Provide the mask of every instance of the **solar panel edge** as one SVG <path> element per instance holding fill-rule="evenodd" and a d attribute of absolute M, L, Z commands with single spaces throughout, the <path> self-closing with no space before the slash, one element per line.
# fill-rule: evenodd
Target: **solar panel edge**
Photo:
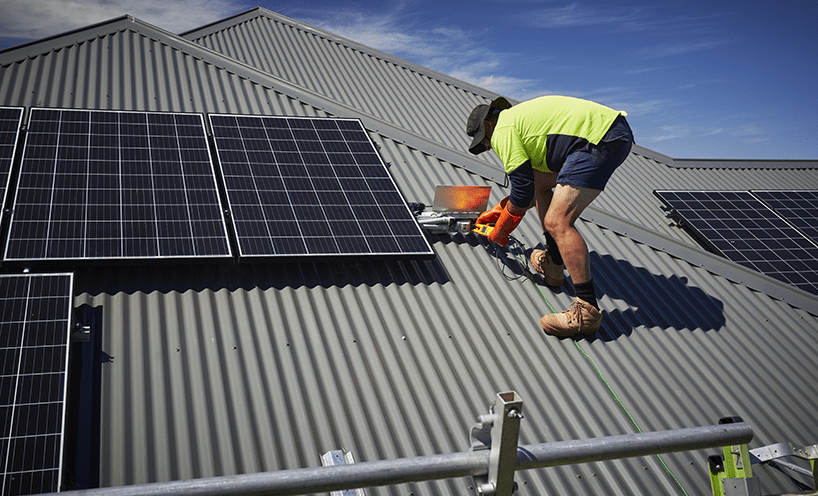
<path fill-rule="evenodd" d="M 130 238 L 122 235 L 119 247 L 109 254 L 88 251 L 97 238 L 93 237 L 83 238 L 75 252 L 54 254 L 50 250 L 51 235 L 42 241 L 43 245 L 35 250 L 22 253 L 13 251 L 19 245 L 12 242 L 16 233 L 15 226 L 20 222 L 18 209 L 13 208 L 3 258 L 7 261 L 76 261 L 80 262 L 92 260 L 140 260 L 218 258 L 233 259 L 233 254 L 228 229 L 223 215 L 221 199 L 203 114 L 179 112 L 149 112 L 109 110 L 41 108 L 31 108 L 30 123 L 49 118 L 62 120 L 66 113 L 70 114 L 69 118 L 75 119 L 74 115 L 87 115 L 89 120 L 88 136 L 92 136 L 91 129 L 95 124 L 113 122 L 109 116 L 116 115 L 117 137 L 116 146 L 118 150 L 116 163 L 120 180 L 118 201 L 123 202 L 121 180 L 124 146 L 121 130 L 124 115 L 130 116 L 125 120 L 136 121 L 135 116 L 142 116 L 146 137 L 150 139 L 150 127 L 154 122 L 158 126 L 170 126 L 174 131 L 172 138 L 179 155 L 177 164 L 183 181 L 194 180 L 196 176 L 185 172 L 190 164 L 182 157 L 190 141 L 183 143 L 183 139 L 197 139 L 201 154 L 200 166 L 209 178 L 206 183 L 212 194 L 213 202 L 203 205 L 214 211 L 208 217 L 220 223 L 215 232 L 210 222 L 198 222 L 194 215 L 194 207 L 201 210 L 202 204 L 190 204 L 187 187 L 181 190 L 186 203 L 179 204 L 189 225 L 190 234 L 186 239 L 198 236 L 202 229 L 207 229 L 205 238 L 220 239 L 218 245 L 198 243 L 194 240 L 190 241 L 191 249 L 186 253 L 168 255 L 157 249 L 144 255 L 128 253 L 123 244 Z M 17 200 L 26 171 L 26 154 L 32 134 L 30 130 L 26 135 L 21 162 L 21 174 L 18 178 L 13 207 L 19 205 Z M 158 225 L 163 222 L 158 212 L 150 221 Z M 52 196 L 47 207 L 54 209 L 58 205 Z M 150 167 L 159 167 L 160 161 L 150 158 Z M 92 223 L 86 219 L 72 222 L 89 222 L 83 226 L 86 230 Z M 200 254 L 197 250 L 204 247 L 211 247 L 208 252 Z M 55 149 L 53 160 L 56 164 L 60 160 Z M 89 209 L 96 206 L 89 201 L 83 208 Z M 195 127 L 196 133 L 186 132 L 187 127 Z M 120 210 L 129 206 L 124 203 L 120 203 Z M 182 118 L 191 118 L 190 122 L 182 122 Z M 154 209 L 162 207 L 154 202 Z M 120 221 L 127 222 L 120 213 Z M 98 116 L 97 120 L 93 122 L 93 116 Z M 125 232 L 123 227 L 118 232 Z M 201 180 L 196 185 L 202 185 Z"/>
<path fill-rule="evenodd" d="M 10 144 L 11 148 L 11 152 L 8 158 L 0 157 L 0 173 L 5 176 L 0 183 L 0 187 L 2 187 L 2 194 L 0 194 L 0 208 L 4 209 L 11 205 L 12 199 L 16 194 L 16 188 L 13 189 L 14 195 L 9 195 L 12 190 L 12 182 L 14 179 L 14 165 L 19 159 L 21 152 L 20 136 L 25 111 L 25 107 L 5 106 L 0 106 L 0 112 L 7 110 L 16 112 L 16 116 L 10 116 L 16 124 L 14 126 L 13 140 Z M 3 222 L 3 227 L 8 230 L 8 223 Z M 3 250 L 5 254 L 6 247 L 7 243 L 4 243 Z"/>
<path fill-rule="evenodd" d="M 655 194 L 681 217 L 684 227 L 705 247 L 740 265 L 747 267 L 812 294 L 818 295 L 818 280 L 818 272 L 809 268 L 811 263 L 818 264 L 818 246 L 810 239 L 751 191 L 723 191 L 655 190 Z M 701 209 L 692 208 L 691 202 L 701 203 Z M 731 227 L 727 225 L 727 219 L 736 224 Z M 673 204 L 678 201 L 687 202 L 683 205 Z M 789 241 L 793 246 L 783 244 L 784 240 Z M 725 215 L 722 222 L 720 213 Z M 714 198 L 720 194 L 723 198 Z M 688 198 L 680 198 L 686 194 Z"/>
<path fill-rule="evenodd" d="M 67 344 L 65 348 L 65 354 L 64 358 L 66 366 L 66 371 L 62 386 L 64 396 L 63 400 L 62 419 L 62 425 L 60 430 L 63 434 L 61 436 L 58 456 L 61 461 L 58 471 L 57 478 L 57 491 L 62 487 L 63 469 L 64 469 L 62 461 L 64 459 L 65 439 L 65 432 L 67 412 L 68 378 L 68 364 L 70 363 L 71 339 L 70 335 L 71 331 L 71 320 L 73 308 L 73 272 L 66 275 L 69 278 L 67 291 L 69 303 L 67 310 L 68 313 L 66 317 L 67 322 Z"/>
<path fill-rule="evenodd" d="M 704 191 L 676 190 L 654 190 L 654 194 L 670 209 L 665 216 L 677 218 L 677 225 L 684 230 L 704 249 L 727 259 L 729 259 L 716 244 L 709 239 L 685 217 L 673 203 L 674 199 L 670 198 L 671 195 L 678 197 L 680 194 L 691 193 L 698 193 Z"/>
<path fill-rule="evenodd" d="M 200 126 L 204 131 L 207 144 L 206 149 L 208 157 L 208 162 L 209 178 L 212 182 L 213 190 L 216 196 L 216 200 L 219 207 L 219 214 L 218 219 L 223 237 L 226 244 L 227 254 L 229 258 L 233 257 L 232 245 L 230 239 L 231 238 L 228 226 L 223 211 L 221 189 L 220 177 L 217 175 L 216 166 L 212 152 L 210 140 L 207 140 L 208 135 L 206 122 L 204 114 L 196 114 L 200 121 Z M 200 239 L 199 237 L 194 237 L 194 241 Z"/>
<path fill-rule="evenodd" d="M 749 190 L 751 194 L 773 211 L 779 217 L 808 240 L 815 246 L 818 247 L 818 214 L 818 190 L 757 190 Z M 781 195 L 788 193 L 796 194 L 802 196 L 808 194 L 815 197 L 816 201 L 810 207 L 815 209 L 815 213 L 810 217 L 814 221 L 810 223 L 801 218 L 797 218 L 784 211 L 782 207 L 778 207 L 772 202 L 787 201 L 778 199 L 770 198 L 770 195 L 775 194 Z"/>
<path fill-rule="evenodd" d="M 24 107 L 6 106 L 0 106 L 0 111 L 11 110 L 17 111 L 15 130 L 11 156 L 9 158 L 9 167 L 8 171 L 0 170 L 0 172 L 6 175 L 4 183 L 0 181 L 0 187 L 4 187 L 3 193 L 0 197 L 3 203 L 1 204 L 5 205 L 8 199 L 7 196 L 9 190 L 10 182 L 12 178 L 12 168 L 20 151 L 19 141 L 25 109 Z"/>
<path fill-rule="evenodd" d="M 413 256 L 434 256 L 434 252 L 416 222 L 392 176 L 386 170 L 386 166 L 359 119 L 326 117 L 274 116 L 292 124 L 292 128 L 300 133 L 318 133 L 331 132 L 349 146 L 350 156 L 363 157 L 364 162 L 356 164 L 361 170 L 374 167 L 373 171 L 383 170 L 376 174 L 380 179 L 369 179 L 371 191 L 391 201 L 387 196 L 379 192 L 391 189 L 403 211 L 414 222 L 414 235 L 423 240 L 421 249 L 394 250 L 398 254 Z M 97 238 L 74 242 L 75 237 L 54 237 L 63 246 L 76 245 L 71 255 L 53 254 L 51 245 L 44 244 L 35 252 L 29 251 L 22 254 L 12 241 L 16 235 L 23 242 L 27 236 L 17 235 L 11 227 L 17 225 L 18 212 L 13 211 L 6 245 L 4 249 L 4 260 L 11 262 L 38 261 L 49 262 L 68 261 L 85 262 L 101 260 L 148 260 L 198 258 L 227 258 L 253 256 L 237 244 L 238 255 L 234 254 L 233 236 L 236 223 L 229 225 L 227 220 L 234 221 L 235 215 L 228 219 L 219 211 L 219 235 L 222 241 L 222 249 L 205 255 L 166 254 L 162 251 L 152 254 L 135 256 L 129 253 L 122 252 L 111 255 L 87 254 L 88 244 Z M 161 120 L 176 116 L 194 116 L 205 137 L 203 149 L 207 156 L 207 166 L 211 185 L 217 200 L 223 193 L 228 210 L 233 213 L 234 202 L 230 198 L 231 193 L 218 173 L 224 173 L 222 157 L 217 157 L 219 164 L 215 163 L 211 148 L 206 139 L 207 134 L 204 115 L 200 113 L 149 112 L 83 109 L 32 108 L 33 117 L 42 114 L 43 118 L 62 119 L 64 113 L 82 117 L 72 117 L 71 122 L 89 120 L 95 116 L 112 114 L 134 116 L 142 116 L 149 122 L 153 116 Z M 250 116 L 238 114 L 207 114 L 212 128 L 214 124 L 214 116 L 224 116 L 239 119 L 264 119 L 270 116 Z M 372 250 L 361 250 L 338 254 L 355 256 L 370 255 Z M 325 245 L 319 252 L 305 254 L 320 256 L 342 250 L 327 249 Z M 19 179 L 15 191 L 15 206 L 20 189 Z M 304 251 L 299 249 L 298 253 L 285 253 L 282 255 L 305 255 Z M 367 152 L 362 155 L 351 152 L 353 148 Z M 388 183 L 389 187 L 376 184 L 379 180 Z M 58 204 L 49 202 L 46 206 L 53 207 Z M 196 228 L 191 221 L 191 233 Z M 217 155 L 222 152 L 216 147 Z M 332 122 L 332 127 L 324 124 Z M 191 236 L 195 241 L 199 236 Z"/>
<path fill-rule="evenodd" d="M 208 117 L 211 127 L 218 163 L 225 188 L 230 217 L 238 242 L 239 258 L 319 257 L 332 256 L 346 257 L 375 256 L 419 256 L 434 257 L 434 252 L 383 161 L 359 119 L 321 117 L 262 116 L 210 113 Z M 345 251 L 335 242 L 342 237 L 330 227 L 325 237 L 333 238 L 334 250 L 327 246 L 312 245 L 311 236 L 302 232 L 308 225 L 300 225 L 295 209 L 301 204 L 292 200 L 292 194 L 300 191 L 318 193 L 329 190 L 325 186 L 315 188 L 316 179 L 306 173 L 314 165 L 305 158 L 318 159 L 326 153 L 327 167 L 335 169 L 344 165 L 333 161 L 334 153 L 328 150 L 329 145 L 320 136 L 321 131 L 334 131 L 327 127 L 316 131 L 315 140 L 322 148 L 307 153 L 306 145 L 298 146 L 309 137 L 303 134 L 300 139 L 292 132 L 288 135 L 284 130 L 294 131 L 289 121 L 296 121 L 300 124 L 311 123 L 345 123 L 346 129 L 337 124 L 337 131 L 342 143 L 365 143 L 368 151 L 367 157 L 377 157 L 377 162 L 368 165 L 352 161 L 350 167 L 361 169 L 371 167 L 382 169 L 383 173 L 373 179 L 387 180 L 406 216 L 400 220 L 412 220 L 416 237 L 423 239 L 424 250 L 398 250 L 382 253 L 372 249 L 352 251 Z M 268 165 L 252 162 L 253 155 L 265 141 L 268 146 L 266 158 L 274 160 L 277 152 L 294 164 L 301 164 L 303 181 L 292 184 L 310 185 L 309 189 L 297 190 L 287 188 L 285 179 L 295 177 L 281 173 L 284 168 L 291 169 L 286 162 L 275 161 L 276 173 L 261 171 L 262 179 L 254 176 L 253 166 Z M 259 195 L 263 190 L 258 183 L 266 181 L 267 175 L 282 183 L 276 191 L 288 199 L 283 205 L 292 208 L 283 226 L 281 217 L 267 217 L 264 212 L 265 204 Z M 353 201 L 337 205 L 321 203 L 319 195 L 309 202 L 324 211 L 323 221 L 331 226 L 330 216 L 326 209 L 330 207 L 341 207 L 349 211 L 349 216 L 355 218 Z M 346 197 L 356 183 L 352 179 L 346 187 L 337 172 L 333 172 L 338 191 Z M 243 231 L 245 221 L 255 223 L 255 230 L 252 234 Z M 255 212 L 263 221 L 246 220 L 245 212 Z M 293 142 L 280 150 L 292 150 L 288 152 L 277 151 L 272 145 L 285 142 Z M 280 239 L 280 246 L 298 247 L 276 251 L 275 239 Z M 235 177 L 242 177 L 241 190 L 231 183 Z M 303 239 L 302 244 L 286 242 L 286 238 Z M 368 247 L 370 243 L 362 232 L 357 235 Z M 267 252 L 257 250 L 258 242 L 268 246 Z M 272 232 L 282 228 L 288 233 L 283 237 Z M 244 171 L 242 176 L 230 169 L 234 165 Z M 241 126 L 242 122 L 251 130 L 243 135 Z M 358 139 L 349 142 L 349 133 L 354 133 Z M 361 183 L 368 177 L 357 171 Z M 352 147 L 348 146 L 349 157 L 355 157 Z M 302 127 L 300 132 L 309 134 L 309 129 Z M 260 241 L 268 237 L 273 241 Z M 252 176 L 249 182 L 245 176 Z"/>
<path fill-rule="evenodd" d="M 62 482 L 67 400 L 67 372 L 70 347 L 71 318 L 73 307 L 73 274 L 67 272 L 20 274 L 0 274 L 0 281 L 19 279 L 24 281 L 25 305 L 10 314 L 4 310 L 4 319 L 15 316 L 20 311 L 22 319 L 16 322 L 22 325 L 19 341 L 20 352 L 17 365 L 15 386 L 11 405 L 12 413 L 7 425 L 10 430 L 2 475 L 2 489 L 5 494 L 30 494 L 42 492 L 55 492 L 59 490 Z M 42 396 L 44 387 L 52 387 L 41 384 L 37 396 L 39 403 L 24 402 L 26 392 L 20 390 L 22 377 L 38 375 L 38 368 L 47 365 L 46 354 L 33 361 L 24 359 L 26 350 L 49 349 L 56 346 L 64 348 L 58 371 L 62 375 L 61 393 L 58 398 Z M 55 436 L 58 443 L 50 459 L 54 462 L 49 465 L 46 461 L 48 453 L 40 454 L 43 465 L 28 466 L 27 463 L 37 463 L 27 455 L 21 461 L 20 442 L 28 454 L 32 440 L 43 438 L 54 440 Z M 43 322 L 63 322 L 65 326 L 61 332 L 60 342 L 48 344 L 47 336 L 37 335 L 30 337 Z M 43 414 L 41 405 L 45 405 L 46 412 L 51 412 L 50 406 L 55 402 L 60 403 L 58 425 L 54 425 L 55 431 L 41 432 Z M 33 408 L 37 416 L 36 424 L 27 423 L 25 428 L 37 430 L 14 431 L 22 426 L 14 418 Z M 64 307 L 60 313 L 59 303 L 55 311 L 51 302 L 44 306 L 35 304 L 41 299 L 58 298 Z M 5 299 L 11 296 L 5 290 L 0 298 Z M 38 473 L 40 477 L 38 487 L 31 487 L 37 480 Z M 45 476 L 56 472 L 56 479 L 49 477 Z M 36 443 L 37 449 L 42 449 L 44 445 Z M 19 293 L 15 292 L 11 297 L 18 298 Z M 42 339 L 47 339 L 42 349 L 43 344 Z M 26 363 L 26 370 L 21 369 Z M 34 369 L 27 369 L 34 364 Z M 15 458 L 10 457 L 14 451 Z M 27 482 L 32 485 L 24 487 Z"/>
<path fill-rule="evenodd" d="M 3 261 L 7 260 L 11 242 L 12 230 L 12 223 L 11 221 L 14 215 L 13 205 L 16 204 L 17 196 L 19 193 L 19 184 L 20 178 L 18 169 L 15 185 L 13 189 L 13 196 L 7 199 L 7 204 L 9 207 L 10 216 L 7 223 L 5 225 L 6 235 L 3 250 Z M 21 163 L 24 152 L 25 144 L 29 136 L 26 133 L 23 145 L 18 147 L 16 151 L 19 155 L 18 159 Z M 34 109 L 31 109 L 29 113 L 29 118 L 30 120 L 31 114 Z M 9 177 L 9 181 L 13 178 Z M 20 124 L 22 127 L 22 120 Z"/>

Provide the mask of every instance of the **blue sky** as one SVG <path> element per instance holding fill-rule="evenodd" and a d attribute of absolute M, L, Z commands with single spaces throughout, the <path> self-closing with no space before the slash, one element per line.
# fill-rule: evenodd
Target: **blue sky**
<path fill-rule="evenodd" d="M 639 145 L 678 158 L 818 159 L 818 0 L 598 2 L 502 0 L 487 1 L 395 0 L 361 1 L 257 1 L 244 4 L 225 0 L 6 0 L 0 3 L 0 48 L 128 14 L 177 34 L 258 5 L 520 101 L 545 94 L 563 94 L 590 99 L 628 112 Z"/>

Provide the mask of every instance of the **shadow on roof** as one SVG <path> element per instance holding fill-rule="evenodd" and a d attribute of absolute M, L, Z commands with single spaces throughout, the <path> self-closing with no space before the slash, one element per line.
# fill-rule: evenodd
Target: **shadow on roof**
<path fill-rule="evenodd" d="M 645 329 L 656 328 L 675 330 L 688 330 L 719 331 L 725 324 L 723 301 L 708 294 L 699 287 L 691 286 L 686 277 L 657 275 L 642 267 L 638 267 L 627 261 L 593 251 L 590 255 L 597 295 L 604 309 L 602 329 L 599 333 L 581 339 L 612 341 Z M 456 235 L 442 242 L 464 243 L 474 247 L 482 246 L 494 262 L 497 269 L 509 281 L 527 278 L 543 288 L 547 288 L 546 298 L 564 293 L 570 297 L 576 295 L 569 275 L 561 288 L 546 286 L 543 277 L 527 266 L 532 249 L 513 241 L 504 249 L 499 249 L 493 244 L 470 234 L 466 236 Z M 534 248 L 545 248 L 540 243 Z M 563 311 L 555 306 L 554 311 Z"/>
<path fill-rule="evenodd" d="M 325 287 L 368 286 L 398 284 L 424 285 L 448 283 L 450 278 L 438 260 L 410 260 L 324 259 L 320 261 L 298 260 L 244 263 L 214 262 L 207 264 L 171 264 L 119 266 L 114 270 L 108 266 L 94 266 L 80 267 L 75 270 L 76 287 L 91 295 L 124 293 L 131 294 L 138 292 L 149 293 L 156 291 L 163 293 L 207 290 L 218 291 L 224 289 L 230 291 L 260 289 L 289 289 Z"/>
<path fill-rule="evenodd" d="M 674 275 L 670 277 L 651 273 L 647 268 L 633 266 L 630 262 L 617 259 L 610 255 L 602 255 L 592 251 L 590 255 L 597 293 L 603 302 L 607 298 L 612 299 L 615 306 L 629 308 L 603 312 L 602 330 L 591 338 L 612 341 L 645 329 L 658 327 L 664 329 L 717 331 L 725 325 L 723 302 L 705 292 L 700 288 L 690 285 L 687 278 Z"/>

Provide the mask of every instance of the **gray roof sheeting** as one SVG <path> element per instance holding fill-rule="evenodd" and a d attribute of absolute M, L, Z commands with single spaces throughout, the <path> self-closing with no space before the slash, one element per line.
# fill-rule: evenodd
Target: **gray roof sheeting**
<path fill-rule="evenodd" d="M 348 106 L 363 114 L 370 115 L 457 150 L 466 149 L 469 140 L 464 131 L 466 122 L 461 116 L 462 109 L 472 107 L 493 95 L 478 87 L 359 44 L 355 42 L 293 20 L 262 8 L 257 8 L 225 20 L 182 34 L 186 38 L 320 95 Z M 501 163 L 492 157 L 476 157 L 501 167 Z"/>
<path fill-rule="evenodd" d="M 612 186 L 578 225 L 589 245 L 605 321 L 599 335 L 576 341 L 545 337 L 536 322 L 550 304 L 559 311 L 571 302 L 570 285 L 556 290 L 516 276 L 520 266 L 472 236 L 432 236 L 435 261 L 358 261 L 77 268 L 75 305 L 94 316 L 94 330 L 102 334 L 101 481 L 105 486 L 317 466 L 321 452 L 344 447 L 359 461 L 462 451 L 468 448 L 468 430 L 498 391 L 516 390 L 525 402 L 520 442 L 526 444 L 633 433 L 632 419 L 644 431 L 711 425 L 724 415 L 740 415 L 755 428 L 754 446 L 786 441 L 804 445 L 818 443 L 818 428 L 812 418 L 818 407 L 818 383 L 808 378 L 818 349 L 817 298 L 780 287 L 776 296 L 765 290 L 773 282 L 701 251 L 656 222 L 647 180 L 627 194 L 623 185 Z M 9 105 L 358 117 L 365 123 L 406 199 L 429 202 L 437 184 L 492 184 L 424 147 L 436 139 L 386 119 L 405 110 L 386 110 L 417 78 L 410 66 L 389 85 L 373 85 L 379 106 L 364 111 L 330 97 L 368 82 L 369 64 L 360 65 L 361 81 L 339 80 L 327 95 L 230 58 L 139 21 L 127 17 L 0 53 L 0 104 Z M 526 471 L 517 475 L 522 494 L 682 494 L 674 476 L 690 495 L 709 493 L 706 451 L 662 456 L 672 477 L 655 457 Z M 674 170 L 634 153 L 614 177 L 653 177 L 657 184 L 729 180 L 729 174 L 760 180 L 746 171 Z M 473 103 L 493 96 L 442 82 L 458 103 L 444 112 L 442 135 L 455 137 Z M 466 479 L 368 489 L 367 494 L 473 494 Z M 313 36 L 287 43 L 293 60 L 311 60 L 328 38 Z M 757 469 L 765 493 L 796 489 L 789 474 Z M 351 65 L 344 40 L 332 39 L 336 47 L 317 60 L 318 67 Z M 770 170 L 767 180 L 779 184 L 814 181 L 815 171 Z M 529 215 L 515 234 L 529 249 L 541 241 L 536 219 Z M 259 11 L 260 21 L 290 35 L 312 29 L 271 20 L 270 11 Z M 435 144 L 452 158 L 463 154 L 450 143 Z M 254 39 L 246 35 L 235 44 L 249 52 Z M 495 185 L 492 202 L 506 195 Z"/>

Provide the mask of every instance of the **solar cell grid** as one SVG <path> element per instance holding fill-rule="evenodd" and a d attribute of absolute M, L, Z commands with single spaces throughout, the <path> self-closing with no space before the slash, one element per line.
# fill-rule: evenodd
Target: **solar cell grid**
<path fill-rule="evenodd" d="M 765 203 L 779 215 L 798 229 L 814 242 L 818 243 L 818 191 L 812 190 L 789 190 L 775 191 L 771 190 L 759 191 L 755 190 L 750 192 Z"/>
<path fill-rule="evenodd" d="M 655 191 L 656 195 L 670 207 L 697 233 L 718 252 L 730 260 L 790 284 L 813 294 L 818 294 L 818 246 L 807 238 L 770 208 L 748 191 L 723 192 L 719 191 Z"/>
<path fill-rule="evenodd" d="M 10 173 L 14 158 L 24 109 L 13 107 L 0 107 L 0 201 L 0 205 L 4 205 L 8 188 Z"/>
<path fill-rule="evenodd" d="M 215 177 L 201 115 L 187 114 L 44 109 L 32 109 L 5 256 L 7 260 L 121 259 L 231 256 L 218 195 Z"/>
<path fill-rule="evenodd" d="M 366 133 L 359 121 L 346 119 L 219 115 L 209 115 L 233 221 L 237 233 L 240 255 L 244 257 L 340 255 L 433 255 L 431 249 Z"/>
<path fill-rule="evenodd" d="M 0 369 L 0 468 L 2 472 L 2 485 L 0 491 L 2 495 L 29 494 L 58 491 L 60 485 L 70 322 L 72 283 L 72 274 L 51 274 L 47 275 L 0 275 Z"/>

